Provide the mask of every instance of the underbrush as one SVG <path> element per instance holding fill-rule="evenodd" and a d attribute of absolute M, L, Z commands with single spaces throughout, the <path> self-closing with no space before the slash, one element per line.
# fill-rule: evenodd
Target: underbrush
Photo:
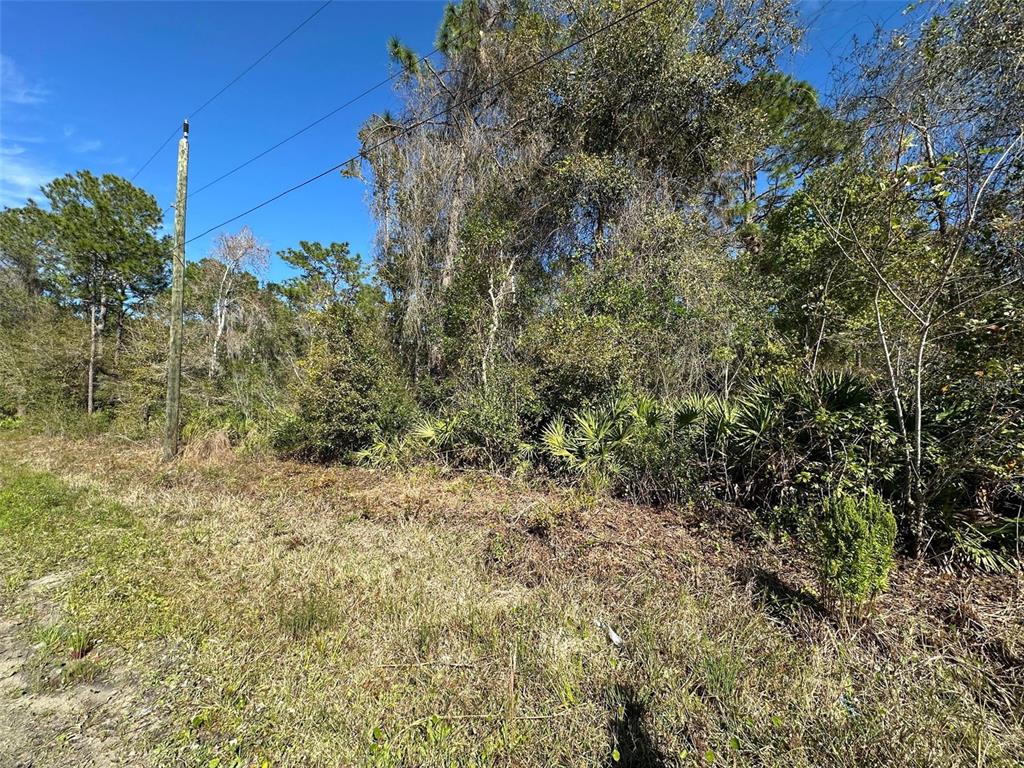
<path fill-rule="evenodd" d="M 551 496 L 519 497 L 484 480 L 366 477 L 364 473 L 234 460 L 211 474 L 184 466 L 159 471 L 147 452 L 19 437 L 17 449 L 0 448 L 0 557 L 6 574 L 4 602 L 13 606 L 28 581 L 59 570 L 74 576 L 61 591 L 67 628 L 99 649 L 120 648 L 118 663 L 132 666 L 160 724 L 133 739 L 152 764 L 314 766 L 325 765 L 798 765 L 1014 765 L 1024 752 L 1020 691 L 1011 672 L 984 654 L 968 632 L 924 614 L 879 613 L 870 623 L 847 629 L 796 600 L 765 601 L 763 590 L 735 582 L 736 553 L 711 530 L 664 532 L 627 535 Z M 76 478 L 74 484 L 14 465 L 15 456 Z M 53 642 L 62 655 L 78 640 L 65 632 Z M 1021 649 L 1011 634 L 1003 642 L 1011 657 Z"/>

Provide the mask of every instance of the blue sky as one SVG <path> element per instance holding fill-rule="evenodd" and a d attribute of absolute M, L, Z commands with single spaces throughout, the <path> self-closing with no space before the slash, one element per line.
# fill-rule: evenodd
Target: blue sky
<path fill-rule="evenodd" d="M 23 2 L 7 0 L 0 4 L 0 205 L 19 206 L 51 178 L 81 168 L 131 177 L 189 111 L 205 101 L 323 3 L 319 2 Z M 423 54 L 431 50 L 444 3 L 428 0 L 335 1 L 191 121 L 190 186 L 195 189 L 338 106 L 391 72 L 386 43 L 393 34 Z M 357 129 L 371 113 L 398 106 L 392 90 L 385 86 L 226 180 L 188 201 L 189 237 L 355 154 Z M 362 183 L 332 174 L 228 226 L 232 231 L 247 223 L 275 252 L 303 240 L 349 241 L 354 251 L 369 255 L 374 231 Z M 869 37 L 876 23 L 898 24 L 904 0 L 810 0 L 799 4 L 804 18 L 816 20 L 800 52 L 783 67 L 827 92 L 833 60 L 846 51 L 853 36 Z M 173 200 L 176 142 L 170 142 L 136 180 L 165 206 Z M 210 248 L 212 235 L 188 245 L 188 259 L 201 258 Z M 275 258 L 266 277 L 278 280 L 287 269 Z"/>

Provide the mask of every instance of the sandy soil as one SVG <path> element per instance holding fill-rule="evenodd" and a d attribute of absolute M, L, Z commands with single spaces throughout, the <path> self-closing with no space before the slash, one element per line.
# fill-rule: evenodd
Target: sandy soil
<path fill-rule="evenodd" d="M 63 766 L 70 768 L 102 768 L 132 764 L 113 757 L 117 746 L 106 723 L 113 723 L 112 710 L 117 707 L 121 690 L 107 680 L 60 686 L 60 669 L 49 669 L 52 679 L 41 679 L 33 666 L 34 649 L 27 634 L 27 623 L 11 615 L 0 615 L 0 768 L 45 768 Z M 48 592 L 66 581 L 66 574 L 50 574 L 31 583 L 23 596 L 27 605 L 43 619 L 52 619 L 56 609 L 48 600 Z"/>

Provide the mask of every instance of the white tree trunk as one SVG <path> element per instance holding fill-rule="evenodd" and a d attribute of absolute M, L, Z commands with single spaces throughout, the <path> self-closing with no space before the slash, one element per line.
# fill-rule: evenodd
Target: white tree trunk
<path fill-rule="evenodd" d="M 87 386 L 87 413 L 91 415 L 94 411 L 95 368 L 98 349 L 98 306 L 94 301 L 90 308 L 90 349 L 88 365 Z"/>
<path fill-rule="evenodd" d="M 90 308 L 90 349 L 88 371 L 87 396 L 87 413 L 91 415 L 95 410 L 95 397 L 97 362 L 102 350 L 102 334 L 105 325 L 106 311 L 106 300 L 105 291 L 101 291 L 99 302 L 93 302 Z"/>
<path fill-rule="evenodd" d="M 230 265 L 225 265 L 225 270 L 218 289 L 218 295 L 214 307 L 215 332 L 209 364 L 209 377 L 213 378 L 217 369 L 219 345 L 226 329 L 228 296 L 231 289 L 231 283 L 229 279 L 232 269 Z"/>

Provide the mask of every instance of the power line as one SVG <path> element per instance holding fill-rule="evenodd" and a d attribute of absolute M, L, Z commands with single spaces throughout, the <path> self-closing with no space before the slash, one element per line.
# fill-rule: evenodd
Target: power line
<path fill-rule="evenodd" d="M 244 211 L 209 228 L 187 240 L 186 243 L 191 243 L 224 226 L 252 213 L 289 194 L 340 169 L 364 156 L 410 133 L 417 128 L 471 102 L 534 69 L 623 22 L 637 16 L 663 0 L 649 0 L 649 2 L 606 23 L 593 31 L 509 74 L 475 93 L 428 116 L 410 124 L 370 147 L 323 171 L 275 195 Z"/>
<path fill-rule="evenodd" d="M 258 65 L 327 7 L 334 0 L 327 0 L 277 42 L 230 81 L 200 105 L 187 114 L 189 118 L 193 118 Z M 178 133 L 178 127 L 167 137 L 131 178 L 133 182 L 142 172 L 157 156 L 162 150 Z"/>
<path fill-rule="evenodd" d="M 827 49 L 827 55 L 831 58 L 836 47 L 841 43 L 844 43 L 840 54 L 845 55 L 848 49 L 857 37 L 854 33 L 857 28 L 866 22 L 872 26 L 875 32 L 885 28 L 888 23 L 897 15 L 905 12 L 906 8 L 901 5 L 883 19 L 880 23 L 863 13 L 860 18 Z"/>
<path fill-rule="evenodd" d="M 404 67 L 388 77 L 369 87 L 357 95 L 288 136 L 196 189 L 188 195 L 188 199 L 213 186 L 306 132 L 368 95 L 391 82 L 404 73 L 412 69 Z M 431 52 L 420 58 L 417 62 L 426 62 L 430 57 L 439 52 L 441 48 L 434 48 Z"/>
<path fill-rule="evenodd" d="M 142 172 L 159 154 L 163 149 L 174 137 L 178 135 L 179 128 L 176 126 L 175 128 L 161 144 L 157 148 L 139 169 L 130 177 L 130 181 L 134 182 L 135 180 Z"/>
<path fill-rule="evenodd" d="M 218 224 L 187 240 L 190 243 L 271 203 L 348 165 L 363 156 L 399 139 L 417 128 L 474 100 L 583 43 L 624 21 L 641 14 L 662 0 L 652 0 L 646 4 L 603 25 L 559 49 L 554 51 L 495 82 L 459 102 L 455 103 L 403 128 L 393 135 L 331 167 Z M 194 191 L 190 197 L 226 178 L 325 120 L 375 90 L 390 82 L 407 70 L 403 69 L 370 87 L 348 101 L 282 140 Z M 807 26 L 814 26 L 836 0 L 827 0 L 810 20 Z M 441 49 L 435 48 L 417 61 L 425 62 Z M 768 103 L 771 105 L 782 100 L 785 96 L 781 94 Z M 882 27 L 897 14 L 893 12 L 882 23 Z"/>
<path fill-rule="evenodd" d="M 227 90 L 295 34 L 304 26 L 326 8 L 334 0 L 327 0 L 273 46 L 226 85 L 217 92 L 196 109 L 191 112 L 189 116 L 193 117 L 200 112 L 207 106 Z"/>

